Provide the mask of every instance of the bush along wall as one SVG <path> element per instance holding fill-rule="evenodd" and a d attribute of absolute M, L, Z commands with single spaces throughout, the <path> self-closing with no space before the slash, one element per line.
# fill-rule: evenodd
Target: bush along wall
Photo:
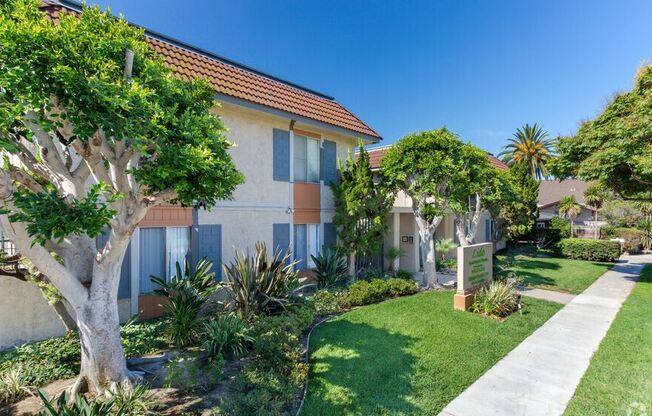
<path fill-rule="evenodd" d="M 594 261 L 613 262 L 621 255 L 620 247 L 620 243 L 616 241 L 594 240 L 589 240 L 573 238 L 563 239 L 559 242 L 559 249 L 562 255 L 569 258 L 574 259 Z"/>

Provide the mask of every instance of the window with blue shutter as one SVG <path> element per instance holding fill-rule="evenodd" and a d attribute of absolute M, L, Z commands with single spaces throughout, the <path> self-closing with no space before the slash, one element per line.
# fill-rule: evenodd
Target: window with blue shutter
<path fill-rule="evenodd" d="M 158 286 L 151 282 L 151 276 L 155 276 L 166 280 L 166 266 L 165 261 L 166 247 L 166 237 L 165 228 L 140 228 L 140 294 L 150 293 Z"/>
<path fill-rule="evenodd" d="M 277 223 L 273 225 L 273 251 L 280 250 L 284 253 L 289 250 L 290 240 L 290 227 L 289 223 Z"/>
<path fill-rule="evenodd" d="M 339 181 L 339 177 L 337 163 L 336 143 L 328 140 L 324 140 L 321 152 L 321 166 L 320 175 L 325 184 L 329 184 L 331 182 L 337 183 Z"/>
<path fill-rule="evenodd" d="M 290 181 L 290 146 L 289 131 L 274 129 L 273 132 L 273 179 L 277 181 Z"/>
<path fill-rule="evenodd" d="M 217 224 L 198 225 L 198 259 L 205 258 L 214 263 L 211 271 L 215 273 L 216 280 L 222 280 L 222 246 L 221 225 Z"/>
<path fill-rule="evenodd" d="M 296 268 L 298 270 L 306 269 L 308 262 L 308 245 L 307 224 L 298 224 L 294 226 L 294 259 L 297 261 Z"/>
<path fill-rule="evenodd" d="M 324 223 L 324 242 L 323 246 L 324 250 L 328 249 L 335 246 L 337 241 L 336 228 L 333 223 Z"/>

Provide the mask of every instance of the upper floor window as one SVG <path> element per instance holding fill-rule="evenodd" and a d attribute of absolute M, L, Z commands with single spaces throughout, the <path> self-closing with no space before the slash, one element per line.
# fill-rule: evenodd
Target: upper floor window
<path fill-rule="evenodd" d="M 305 136 L 295 135 L 294 138 L 294 180 L 300 182 L 319 183 L 320 163 L 320 140 L 309 138 Z"/>

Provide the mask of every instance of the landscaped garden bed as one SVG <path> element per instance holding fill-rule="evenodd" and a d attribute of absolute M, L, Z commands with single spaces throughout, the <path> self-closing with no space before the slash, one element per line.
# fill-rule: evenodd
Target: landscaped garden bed
<path fill-rule="evenodd" d="M 453 310 L 453 291 L 434 291 L 397 299 L 353 310 L 319 326 L 312 332 L 310 359 L 311 369 L 307 396 L 301 415 L 370 414 L 436 414 L 450 401 L 556 312 L 562 305 L 529 298 L 523 300 L 524 308 L 501 321 L 486 318 L 477 314 Z"/>

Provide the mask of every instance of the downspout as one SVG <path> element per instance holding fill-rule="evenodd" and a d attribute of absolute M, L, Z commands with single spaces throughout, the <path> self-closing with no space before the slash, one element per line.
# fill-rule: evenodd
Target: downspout
<path fill-rule="evenodd" d="M 290 152 L 289 156 L 290 164 L 290 175 L 288 184 L 289 188 L 288 212 L 289 234 L 289 249 L 292 254 L 292 259 L 294 259 L 294 220 L 293 216 L 294 212 L 294 130 L 295 120 L 291 120 L 289 126 L 289 148 Z"/>

